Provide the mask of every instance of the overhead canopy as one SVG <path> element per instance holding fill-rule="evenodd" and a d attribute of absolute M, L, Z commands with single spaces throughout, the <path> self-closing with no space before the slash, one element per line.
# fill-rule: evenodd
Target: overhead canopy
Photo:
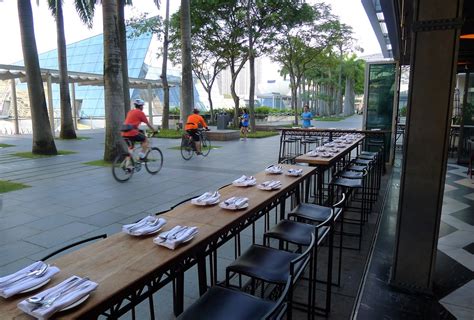
<path fill-rule="evenodd" d="M 104 85 L 104 77 L 100 74 L 77 72 L 70 71 L 68 74 L 68 83 L 78 83 L 79 85 L 102 86 Z M 19 79 L 24 83 L 26 80 L 26 72 L 25 67 L 13 65 L 4 65 L 0 64 L 0 80 Z M 129 84 L 130 88 L 142 89 L 153 88 L 151 89 L 162 88 L 162 81 L 160 80 L 129 78 Z M 40 69 L 44 82 L 50 75 L 52 83 L 59 83 L 59 71 L 52 69 Z M 169 81 L 169 87 L 180 86 L 178 81 Z"/>

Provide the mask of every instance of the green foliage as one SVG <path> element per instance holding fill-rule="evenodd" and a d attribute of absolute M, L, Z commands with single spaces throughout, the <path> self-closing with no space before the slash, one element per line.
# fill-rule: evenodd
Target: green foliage
<path fill-rule="evenodd" d="M 74 151 L 63 150 L 59 150 L 57 155 L 50 155 L 34 154 L 31 152 L 19 152 L 12 154 L 15 156 L 23 158 L 35 159 L 42 158 L 47 158 L 57 156 L 68 155 L 78 153 Z"/>
<path fill-rule="evenodd" d="M 14 145 L 8 144 L 0 143 L 0 148 L 12 147 L 16 146 Z"/>
<path fill-rule="evenodd" d="M 248 138 L 257 138 L 257 139 L 261 138 L 265 138 L 273 136 L 279 135 L 279 132 L 275 131 L 258 131 L 254 132 L 249 132 L 247 135 Z M 241 137 L 243 137 L 242 135 L 241 133 Z"/>
<path fill-rule="evenodd" d="M 406 106 L 402 106 L 404 107 L 400 108 L 399 113 L 400 116 L 405 117 L 407 114 L 407 108 Z"/>
<path fill-rule="evenodd" d="M 171 115 L 178 115 L 179 117 L 180 113 L 180 109 L 176 107 L 172 108 L 170 108 L 169 113 Z"/>
<path fill-rule="evenodd" d="M 175 139 L 180 139 L 182 136 L 184 132 L 183 130 L 164 129 L 163 129 L 162 130 L 161 129 L 156 137 L 158 138 Z"/>
<path fill-rule="evenodd" d="M 4 193 L 18 190 L 30 187 L 29 185 L 25 185 L 25 184 L 8 181 L 2 180 L 0 180 L 0 194 Z"/>

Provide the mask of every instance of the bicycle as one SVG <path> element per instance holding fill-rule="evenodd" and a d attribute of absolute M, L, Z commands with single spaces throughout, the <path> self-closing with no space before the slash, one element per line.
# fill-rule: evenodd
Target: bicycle
<path fill-rule="evenodd" d="M 182 136 L 180 149 L 182 158 L 185 160 L 190 160 L 195 152 L 196 154 L 196 149 L 195 142 L 192 137 L 189 133 L 185 132 Z M 211 147 L 211 142 L 205 133 L 204 129 L 199 128 L 197 131 L 201 144 L 201 154 L 205 157 L 210 153 Z"/>
<path fill-rule="evenodd" d="M 153 133 L 148 133 L 147 136 L 149 143 L 148 151 L 143 159 L 140 159 L 139 154 L 142 149 L 141 145 L 135 148 L 135 143 L 127 138 L 123 138 L 128 147 L 128 153 L 121 153 L 116 156 L 113 162 L 112 169 L 113 177 L 119 182 L 125 182 L 129 180 L 135 172 L 139 172 L 141 170 L 143 163 L 147 172 L 153 175 L 158 173 L 161 169 L 163 164 L 163 155 L 160 149 L 152 146 L 152 139 Z"/>

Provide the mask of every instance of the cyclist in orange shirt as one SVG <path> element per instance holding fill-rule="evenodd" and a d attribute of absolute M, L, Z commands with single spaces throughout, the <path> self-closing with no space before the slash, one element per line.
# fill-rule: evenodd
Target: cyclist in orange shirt
<path fill-rule="evenodd" d="M 200 137 L 198 133 L 198 128 L 204 128 L 208 131 L 210 130 L 209 129 L 203 117 L 199 115 L 199 110 L 195 108 L 193 110 L 193 114 L 189 115 L 186 122 L 185 129 L 190 136 L 192 137 L 196 147 L 196 154 L 202 154 L 201 151 L 201 146 Z"/>
<path fill-rule="evenodd" d="M 143 131 L 138 129 L 139 126 L 143 121 L 155 134 L 156 130 L 150 124 L 146 116 L 143 111 L 144 101 L 141 99 L 135 99 L 134 104 L 136 109 L 130 110 L 128 113 L 124 122 L 124 125 L 128 125 L 132 128 L 130 130 L 122 132 L 122 136 L 128 139 L 132 142 L 141 142 L 142 148 L 142 154 L 139 155 L 142 161 L 148 149 L 148 141 L 146 136 Z"/>

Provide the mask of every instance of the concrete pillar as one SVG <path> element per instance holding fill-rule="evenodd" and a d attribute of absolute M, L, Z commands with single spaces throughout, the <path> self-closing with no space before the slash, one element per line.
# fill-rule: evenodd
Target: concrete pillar
<path fill-rule="evenodd" d="M 11 103 L 13 107 L 14 113 L 14 131 L 16 135 L 19 135 L 19 128 L 18 109 L 17 103 L 16 86 L 16 79 L 11 79 Z"/>
<path fill-rule="evenodd" d="M 53 136 L 55 133 L 54 114 L 53 100 L 52 93 L 52 85 L 51 74 L 48 73 L 47 75 L 47 79 L 48 105 L 49 115 L 52 132 Z"/>
<path fill-rule="evenodd" d="M 153 93 L 151 84 L 149 83 L 147 86 L 148 94 L 148 98 L 149 116 L 149 121 L 152 126 L 153 124 Z"/>
<path fill-rule="evenodd" d="M 392 285 L 421 293 L 428 293 L 432 291 L 432 284 L 435 266 L 448 151 L 448 138 L 450 130 L 457 60 L 463 0 L 414 0 L 412 7 L 414 19 L 411 32 L 411 68 L 408 103 L 409 104 L 406 125 L 406 139 L 403 155 L 395 249 L 391 280 Z"/>
<path fill-rule="evenodd" d="M 77 111 L 75 93 L 75 83 L 70 83 L 71 101 L 73 115 L 74 129 L 77 130 Z"/>

